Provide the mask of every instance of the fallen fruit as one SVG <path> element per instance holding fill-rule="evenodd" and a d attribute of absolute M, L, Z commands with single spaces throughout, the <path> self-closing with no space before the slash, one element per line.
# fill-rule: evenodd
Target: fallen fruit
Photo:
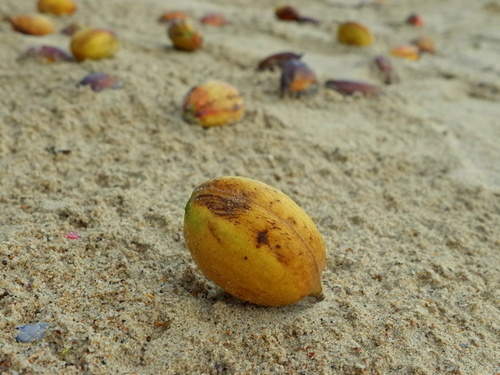
<path fill-rule="evenodd" d="M 88 59 L 95 60 L 114 57 L 119 49 L 119 42 L 114 32 L 106 29 L 86 29 L 77 32 L 72 36 L 70 48 L 76 60 L 81 61 Z"/>
<path fill-rule="evenodd" d="M 420 51 L 418 47 L 414 45 L 402 45 L 391 50 L 390 53 L 392 56 L 399 57 L 414 61 L 419 59 L 420 55 Z"/>
<path fill-rule="evenodd" d="M 225 82 L 219 81 L 211 81 L 195 87 L 189 91 L 184 100 L 182 106 L 183 116 L 186 121 L 207 127 L 218 126 L 236 122 L 241 119 L 245 111 L 243 100 L 240 96 L 237 89 Z"/>
<path fill-rule="evenodd" d="M 38 0 L 38 11 L 45 13 L 49 13 L 57 16 L 62 15 L 68 15 L 74 13 L 76 9 L 75 3 L 71 0 Z"/>
<path fill-rule="evenodd" d="M 406 22 L 407 23 L 414 26 L 421 27 L 424 25 L 422 17 L 416 13 L 412 13 L 407 17 Z"/>
<path fill-rule="evenodd" d="M 364 26 L 358 23 L 354 22 L 347 22 L 339 25 L 337 32 L 338 41 L 343 44 L 361 46 L 366 46 L 370 45 L 374 42 L 374 38 L 370 31 Z"/>
<path fill-rule="evenodd" d="M 171 40 L 176 48 L 182 50 L 188 51 L 192 51 L 197 49 L 201 47 L 202 43 L 202 37 L 200 33 L 196 31 L 190 21 L 184 20 L 177 20 L 172 22 L 168 29 L 168 35 Z"/>
<path fill-rule="evenodd" d="M 275 14 L 278 19 L 285 21 L 295 21 L 301 23 L 308 23 L 319 24 L 319 22 L 316 18 L 301 16 L 297 10 L 291 6 L 285 5 L 279 7 L 275 9 Z"/>
<path fill-rule="evenodd" d="M 321 278 L 326 256 L 324 243 L 320 233 L 312 220 L 295 202 L 282 192 L 264 183 L 247 178 L 226 176 L 207 181 L 194 190 L 185 208 L 184 225 L 184 237 L 188 248 L 195 262 L 203 274 L 233 296 L 252 303 L 268 306 L 281 306 L 295 303 L 309 295 L 317 296 L 322 293 Z"/>
<path fill-rule="evenodd" d="M 89 85 L 93 91 L 98 92 L 109 88 L 114 89 L 118 89 L 124 86 L 119 82 L 118 82 L 116 78 L 108 74 L 104 73 L 91 73 L 86 76 L 80 81 L 78 85 Z"/>
<path fill-rule="evenodd" d="M 421 52 L 427 52 L 433 54 L 435 54 L 436 51 L 434 42 L 432 38 L 428 36 L 422 36 L 414 41 L 414 44 L 418 47 Z"/>
<path fill-rule="evenodd" d="M 325 82 L 325 87 L 332 89 L 342 94 L 347 95 L 351 95 L 357 92 L 359 92 L 367 96 L 379 96 L 382 92 L 379 87 L 369 84 L 360 82 L 340 80 L 329 80 Z"/>
<path fill-rule="evenodd" d="M 163 14 L 163 15 L 159 17 L 158 21 L 162 23 L 165 23 L 176 20 L 185 20 L 189 18 L 189 15 L 183 12 L 177 11 L 170 11 L 172 12 L 167 12 Z"/>
<path fill-rule="evenodd" d="M 26 50 L 18 59 L 18 61 L 22 61 L 30 59 L 40 61 L 45 63 L 66 62 L 70 62 L 74 60 L 69 54 L 59 48 L 50 46 L 43 45 L 41 46 L 31 47 Z"/>
<path fill-rule="evenodd" d="M 20 15 L 13 18 L 7 18 L 7 20 L 11 22 L 12 27 L 14 30 L 24 34 L 40 36 L 54 33 L 56 29 L 52 22 L 47 18 L 43 16 L 39 15 Z"/>
<path fill-rule="evenodd" d="M 394 70 L 391 61 L 386 56 L 380 55 L 376 57 L 375 57 L 374 61 L 376 66 L 383 76 L 384 78 L 384 83 L 387 84 L 391 84 L 394 80 Z"/>
<path fill-rule="evenodd" d="M 275 54 L 269 56 L 263 60 L 258 64 L 257 70 L 262 71 L 267 70 L 274 71 L 275 68 L 283 68 L 284 64 L 289 60 L 298 60 L 304 55 L 291 52 L 283 52 Z"/>
<path fill-rule="evenodd" d="M 281 95 L 283 97 L 289 96 L 298 97 L 304 94 L 312 94 L 316 92 L 318 87 L 318 82 L 315 74 L 306 64 L 299 60 L 291 59 L 293 60 L 287 60 L 283 66 L 280 85 Z"/>
<path fill-rule="evenodd" d="M 82 24 L 77 22 L 75 23 L 70 24 L 59 31 L 61 32 L 61 33 L 69 36 L 73 36 L 76 33 L 84 29 L 89 29 Z"/>
<path fill-rule="evenodd" d="M 220 27 L 228 24 L 227 20 L 222 14 L 218 13 L 208 13 L 200 19 L 201 23 L 216 27 Z"/>

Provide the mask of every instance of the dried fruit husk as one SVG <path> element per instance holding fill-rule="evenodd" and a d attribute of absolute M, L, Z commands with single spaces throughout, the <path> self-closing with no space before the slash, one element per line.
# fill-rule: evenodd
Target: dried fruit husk
<path fill-rule="evenodd" d="M 36 60 L 45 63 L 66 62 L 70 62 L 75 61 L 69 54 L 62 50 L 56 47 L 43 45 L 28 48 L 24 53 L 19 56 L 18 61 L 32 60 Z"/>
<path fill-rule="evenodd" d="M 315 74 L 305 63 L 299 60 L 291 59 L 292 60 L 287 60 L 283 66 L 280 83 L 281 95 L 283 97 L 289 96 L 296 97 L 303 95 L 308 95 L 316 93 L 318 88 L 318 82 Z"/>
<path fill-rule="evenodd" d="M 327 80 L 324 87 L 332 89 L 344 95 L 352 95 L 357 92 L 358 92 L 367 96 L 378 96 L 383 93 L 380 88 L 374 85 L 360 82 L 353 81 L 339 80 Z"/>
<path fill-rule="evenodd" d="M 80 81 L 78 85 L 89 85 L 93 91 L 98 92 L 109 88 L 114 89 L 119 89 L 124 86 L 113 76 L 105 73 L 91 73 L 86 76 Z"/>
<path fill-rule="evenodd" d="M 282 52 L 271 55 L 259 62 L 257 70 L 262 71 L 268 70 L 273 71 L 277 68 L 283 68 L 284 64 L 289 60 L 296 59 L 294 60 L 299 60 L 304 55 L 291 52 Z"/>

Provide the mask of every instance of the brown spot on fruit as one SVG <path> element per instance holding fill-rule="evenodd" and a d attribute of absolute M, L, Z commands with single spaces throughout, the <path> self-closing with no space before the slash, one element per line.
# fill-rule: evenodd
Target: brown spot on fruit
<path fill-rule="evenodd" d="M 257 241 L 259 246 L 262 244 L 268 245 L 269 244 L 268 240 L 267 231 L 261 231 L 263 232 L 258 232 Z"/>
<path fill-rule="evenodd" d="M 237 216 L 249 209 L 249 207 L 245 200 L 239 197 L 223 197 L 219 195 L 213 194 L 201 194 L 195 197 L 195 201 L 196 203 L 207 207 L 210 211 L 219 216 Z"/>

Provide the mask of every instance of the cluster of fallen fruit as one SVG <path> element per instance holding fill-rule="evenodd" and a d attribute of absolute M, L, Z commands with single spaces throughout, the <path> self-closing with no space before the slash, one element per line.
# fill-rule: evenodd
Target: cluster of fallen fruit
<path fill-rule="evenodd" d="M 284 193 L 264 183 L 247 178 L 226 176 L 207 181 L 194 190 L 185 208 L 184 237 L 194 260 L 205 275 L 229 293 L 243 300 L 262 305 L 277 306 L 295 303 L 309 295 L 318 296 L 322 294 L 321 277 L 326 258 L 325 245 L 318 229 L 306 213 Z M 192 88 L 187 94 L 182 105 L 183 118 L 206 127 L 218 126 L 236 122 L 244 115 L 244 103 L 236 88 L 223 81 L 211 81 Z M 112 30 L 87 28 L 73 23 L 62 31 L 71 37 L 70 49 L 72 56 L 58 48 L 45 45 L 29 48 L 20 59 L 34 58 L 47 62 L 95 60 L 114 57 L 119 49 L 119 40 Z M 315 74 L 301 59 L 302 55 L 292 52 L 282 52 L 271 55 L 257 64 L 257 71 L 281 69 L 281 95 L 294 97 L 317 92 L 318 82 Z M 184 12 L 167 12 L 159 20 L 168 24 L 167 33 L 176 49 L 194 51 L 202 46 L 203 38 Z M 374 37 L 367 28 L 357 22 L 345 22 L 338 27 L 337 39 L 340 43 L 362 47 L 373 43 Z M 22 15 L 9 19 L 15 31 L 33 35 L 44 35 L 56 32 L 50 20 L 42 16 Z M 325 86 L 346 95 L 358 92 L 365 95 L 378 96 L 382 91 L 376 86 L 362 82 L 327 80 Z M 72 0 L 38 0 L 38 10 L 55 15 L 71 14 L 77 9 Z M 115 78 L 105 73 L 92 73 L 83 79 L 80 84 L 89 84 L 94 91 L 122 87 Z M 412 59 L 423 51 L 434 52 L 432 40 L 428 39 L 392 50 L 391 55 Z M 318 24 L 319 20 L 303 16 L 292 7 L 284 6 L 275 10 L 276 18 L 285 21 Z M 373 60 L 383 76 L 387 85 L 394 80 L 393 69 L 390 60 L 384 56 L 378 56 Z M 203 23 L 217 28 L 229 23 L 220 13 L 209 13 L 199 20 Z M 406 22 L 417 26 L 423 22 L 417 15 L 411 15 Z M 18 341 L 32 339 L 19 335 Z M 39 330 L 37 325 L 27 333 Z"/>

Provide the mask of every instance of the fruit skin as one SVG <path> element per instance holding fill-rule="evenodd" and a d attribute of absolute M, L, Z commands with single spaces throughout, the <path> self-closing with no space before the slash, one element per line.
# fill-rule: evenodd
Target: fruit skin
<path fill-rule="evenodd" d="M 391 50 L 390 53 L 391 56 L 399 57 L 414 61 L 418 60 L 420 57 L 420 48 L 414 45 L 402 45 Z"/>
<path fill-rule="evenodd" d="M 318 86 L 318 82 L 315 74 L 304 62 L 294 59 L 290 59 L 285 62 L 282 69 L 280 84 L 281 96 L 284 97 L 290 96 L 291 97 L 299 97 L 303 95 L 313 94 L 317 92 Z"/>
<path fill-rule="evenodd" d="M 26 50 L 18 59 L 18 61 L 22 61 L 30 59 L 39 61 L 50 64 L 50 63 L 63 62 L 71 62 L 75 60 L 72 57 L 64 51 L 56 47 L 44 45 L 41 46 L 31 47 Z"/>
<path fill-rule="evenodd" d="M 235 122 L 241 119 L 245 111 L 244 104 L 237 89 L 228 83 L 220 81 L 211 81 L 192 88 L 185 97 L 182 107 L 184 119 L 189 122 L 199 124 L 205 127 L 219 126 Z"/>
<path fill-rule="evenodd" d="M 160 16 L 158 20 L 161 23 L 167 23 L 176 20 L 184 20 L 189 18 L 189 15 L 183 12 L 179 11 L 170 11 L 172 12 L 167 12 Z"/>
<path fill-rule="evenodd" d="M 24 34 L 40 36 L 54 33 L 56 29 L 52 22 L 47 18 L 43 16 L 39 15 L 20 15 L 13 18 L 8 19 L 11 23 L 12 27 L 14 30 Z"/>
<path fill-rule="evenodd" d="M 102 73 L 91 73 L 84 77 L 79 83 L 79 85 L 89 85 L 94 92 L 99 92 L 109 88 L 114 89 L 118 89 L 124 87 L 115 77 L 108 74 Z"/>
<path fill-rule="evenodd" d="M 185 20 L 174 20 L 168 29 L 168 35 L 171 40 L 176 48 L 181 50 L 188 51 L 192 51 L 197 49 L 201 47 L 202 43 L 202 38 L 201 34 L 194 29 L 193 25 L 189 21 Z"/>
<path fill-rule="evenodd" d="M 342 80 L 327 80 L 325 83 L 325 87 L 335 90 L 340 93 L 344 95 L 352 95 L 357 92 L 358 92 L 367 96 L 378 96 L 382 94 L 382 91 L 376 86 L 369 84 L 361 82 L 350 81 Z"/>
<path fill-rule="evenodd" d="M 358 23 L 354 22 L 347 22 L 339 25 L 337 33 L 338 41 L 343 44 L 359 46 L 366 46 L 370 45 L 374 42 L 374 38 L 370 31 L 364 26 Z"/>
<path fill-rule="evenodd" d="M 76 9 L 75 3 L 71 0 L 38 0 L 38 9 L 40 12 L 49 13 L 57 16 L 62 15 L 68 15 L 74 13 Z"/>
<path fill-rule="evenodd" d="M 276 67 L 282 69 L 284 65 L 287 61 L 293 59 L 298 60 L 304 55 L 291 52 L 280 52 L 282 53 L 277 53 L 269 56 L 263 60 L 260 61 L 257 67 L 257 71 L 263 71 L 267 70 L 274 71 Z"/>
<path fill-rule="evenodd" d="M 86 29 L 77 32 L 72 36 L 70 48 L 76 60 L 81 61 L 88 59 L 96 60 L 100 59 L 113 57 L 117 52 L 119 48 L 119 42 L 116 36 L 112 31 L 105 29 Z"/>
<path fill-rule="evenodd" d="M 218 13 L 207 13 L 207 14 L 203 16 L 200 20 L 201 23 L 212 26 L 216 27 L 220 27 L 224 26 L 228 24 L 228 20 L 222 14 Z"/>
<path fill-rule="evenodd" d="M 326 257 L 325 246 L 320 233 L 311 219 L 295 202 L 282 192 L 266 184 L 249 178 L 224 176 L 206 182 L 194 190 L 185 208 L 184 227 L 184 236 L 189 251 L 203 274 L 233 296 L 252 303 L 268 306 L 278 306 L 292 304 L 309 295 L 318 295 L 322 294 L 321 277 Z"/>

